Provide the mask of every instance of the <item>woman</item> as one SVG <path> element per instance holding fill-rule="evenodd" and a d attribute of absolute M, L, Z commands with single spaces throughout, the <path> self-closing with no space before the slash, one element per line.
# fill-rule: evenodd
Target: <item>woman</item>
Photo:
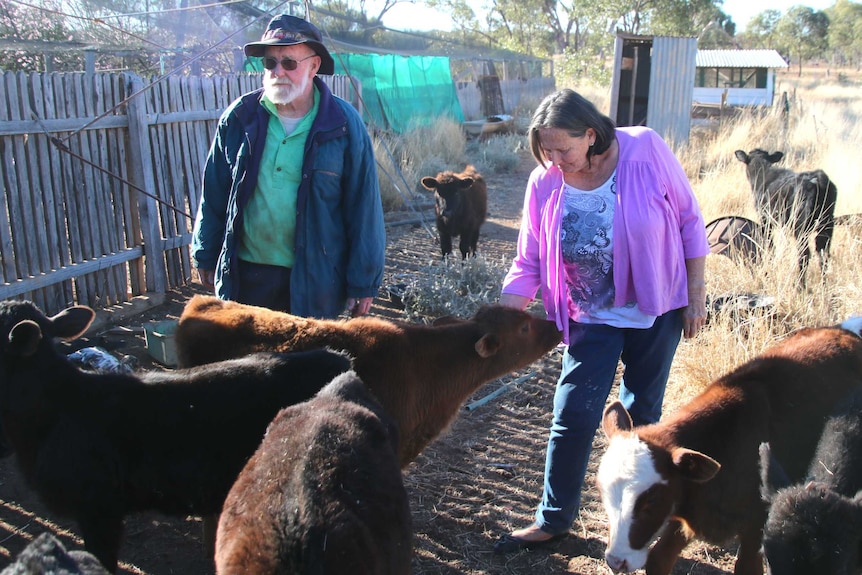
<path fill-rule="evenodd" d="M 706 321 L 704 263 L 709 250 L 703 218 L 683 169 L 661 137 L 646 127 L 618 128 L 590 102 L 568 88 L 546 97 L 533 115 L 528 135 L 532 153 L 539 165 L 529 177 L 516 256 L 503 284 L 500 303 L 524 309 L 539 290 L 549 318 L 556 320 L 567 345 L 556 390 L 546 460 L 543 496 L 532 525 L 503 536 L 495 545 L 495 552 L 506 553 L 540 546 L 565 536 L 574 520 L 594 436 L 620 360 L 625 365 L 619 395 L 637 425 L 658 422 L 669 371 L 681 334 L 690 339 Z"/>

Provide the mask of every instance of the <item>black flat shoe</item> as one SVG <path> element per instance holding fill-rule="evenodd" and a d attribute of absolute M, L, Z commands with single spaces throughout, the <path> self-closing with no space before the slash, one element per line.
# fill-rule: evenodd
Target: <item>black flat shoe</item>
<path fill-rule="evenodd" d="M 508 534 L 501 537 L 494 545 L 493 551 L 497 554 L 505 554 L 518 552 L 522 550 L 529 550 L 536 549 L 548 546 L 566 537 L 567 533 L 552 535 L 549 539 L 538 541 L 530 541 Z"/>

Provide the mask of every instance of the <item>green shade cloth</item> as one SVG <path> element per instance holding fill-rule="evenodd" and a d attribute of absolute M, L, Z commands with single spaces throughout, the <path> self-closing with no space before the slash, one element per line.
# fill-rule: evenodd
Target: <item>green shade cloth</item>
<path fill-rule="evenodd" d="M 358 79 L 361 83 L 365 120 L 369 125 L 402 133 L 418 126 L 433 124 L 438 118 L 447 118 L 460 123 L 465 120 L 451 75 L 449 58 L 445 57 L 360 54 L 336 54 L 335 59 L 335 74 L 348 74 Z"/>
<path fill-rule="evenodd" d="M 451 74 L 449 58 L 440 56 L 411 56 L 337 53 L 333 55 L 335 62 L 335 74 L 345 74 L 357 78 L 361 83 L 364 120 L 370 126 L 403 133 L 415 127 L 433 124 L 438 118 L 447 118 L 462 124 L 464 117 Z M 246 71 L 262 71 L 261 58 L 247 58 Z"/>

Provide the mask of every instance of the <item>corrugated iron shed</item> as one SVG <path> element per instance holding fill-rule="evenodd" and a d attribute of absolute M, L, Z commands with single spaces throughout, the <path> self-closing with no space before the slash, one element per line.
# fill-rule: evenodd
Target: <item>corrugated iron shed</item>
<path fill-rule="evenodd" d="M 695 75 L 695 53 L 697 49 L 697 38 L 667 37 L 656 36 L 653 41 L 650 86 L 649 84 L 648 125 L 661 134 L 670 142 L 683 143 L 688 141 L 690 132 L 690 117 Z"/>
<path fill-rule="evenodd" d="M 776 50 L 698 50 L 696 54 L 696 67 L 701 68 L 785 68 L 789 66 Z"/>
<path fill-rule="evenodd" d="M 615 42 L 615 61 L 611 92 L 610 116 L 619 126 L 646 125 L 654 129 L 668 141 L 678 144 L 688 141 L 691 121 L 690 117 L 695 75 L 695 54 L 697 50 L 697 39 L 692 37 L 643 36 L 618 33 Z"/>

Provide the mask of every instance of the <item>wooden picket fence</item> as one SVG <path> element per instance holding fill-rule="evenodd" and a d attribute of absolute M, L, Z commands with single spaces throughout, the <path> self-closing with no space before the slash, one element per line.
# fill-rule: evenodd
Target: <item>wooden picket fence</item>
<path fill-rule="evenodd" d="M 262 85 L 260 74 L 241 74 L 222 77 L 173 76 L 149 82 L 131 73 L 71 73 L 56 74 L 0 72 L 0 280 L 0 299 L 29 298 L 47 313 L 55 313 L 74 303 L 100 308 L 120 304 L 147 292 L 161 293 L 188 282 L 191 275 L 189 251 L 192 221 L 199 199 L 203 165 L 219 115 L 235 98 Z M 323 77 L 335 93 L 350 100 L 353 93 L 349 76 Z"/>

